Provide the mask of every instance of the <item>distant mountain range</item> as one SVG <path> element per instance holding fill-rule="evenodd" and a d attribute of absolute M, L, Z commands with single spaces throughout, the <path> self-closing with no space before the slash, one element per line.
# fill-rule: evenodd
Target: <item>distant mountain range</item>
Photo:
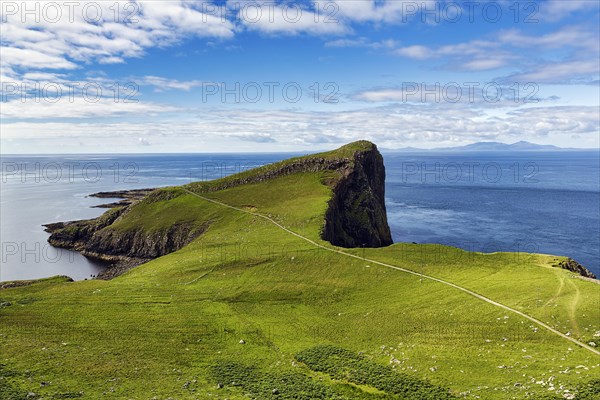
<path fill-rule="evenodd" d="M 585 150 L 594 150 L 592 149 L 563 148 L 552 145 L 542 145 L 524 141 L 520 141 L 512 144 L 496 142 L 479 142 L 463 146 L 428 149 L 424 149 L 411 147 L 407 147 L 393 150 L 389 149 L 387 151 L 420 152 L 499 152 L 503 152 L 507 151 L 511 152 L 526 151 L 562 151 Z"/>

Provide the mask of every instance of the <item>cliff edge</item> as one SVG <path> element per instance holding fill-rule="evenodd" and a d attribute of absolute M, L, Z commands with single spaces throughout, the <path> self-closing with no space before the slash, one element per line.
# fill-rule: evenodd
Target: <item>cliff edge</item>
<path fill-rule="evenodd" d="M 353 161 L 349 168 L 345 170 L 342 177 L 335 185 L 325 218 L 325 224 L 322 234 L 322 238 L 337 246 L 349 248 L 362 247 L 380 247 L 387 246 L 393 243 L 389 226 L 388 226 L 385 202 L 385 169 L 382 156 L 375 145 L 364 141 L 362 150 L 355 152 Z"/>

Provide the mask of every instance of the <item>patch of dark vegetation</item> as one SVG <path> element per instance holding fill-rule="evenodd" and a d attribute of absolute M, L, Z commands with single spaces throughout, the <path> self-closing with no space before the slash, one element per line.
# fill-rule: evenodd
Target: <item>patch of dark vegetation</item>
<path fill-rule="evenodd" d="M 163 188 L 155 190 L 151 192 L 146 196 L 141 199 L 145 204 L 149 204 L 162 201 L 166 201 L 174 199 L 185 194 L 185 191 L 178 187 L 166 187 L 168 188 Z"/>
<path fill-rule="evenodd" d="M 28 397 L 29 392 L 18 387 L 10 379 L 18 375 L 15 371 L 8 369 L 5 364 L 0 364 L 0 399 L 7 400 L 21 400 L 30 399 L 33 397 Z"/>
<path fill-rule="evenodd" d="M 386 366 L 381 365 L 351 351 L 330 345 L 322 345 L 305 350 L 296 355 L 297 360 L 307 365 L 311 370 L 328 374 L 333 379 L 350 382 L 360 385 L 368 385 L 384 392 L 398 396 L 406 400 L 438 400 L 455 399 L 446 389 L 432 384 L 424 380 L 400 373 Z"/>
<path fill-rule="evenodd" d="M 595 400 L 600 399 L 600 378 L 594 379 L 584 384 L 579 385 L 577 388 L 577 394 L 575 398 L 577 400 Z"/>
<path fill-rule="evenodd" d="M 253 367 L 231 362 L 225 362 L 214 366 L 212 370 L 213 375 L 217 382 L 217 387 L 229 386 L 232 387 L 240 387 L 250 398 L 259 399 L 296 399 L 300 400 L 317 399 L 346 400 L 350 398 L 339 394 L 330 387 L 326 385 L 315 381 L 309 377 L 300 373 L 286 373 L 276 374 L 263 372 Z"/>
<path fill-rule="evenodd" d="M 2 282 L 0 284 L 0 290 L 4 289 L 8 289 L 27 286 L 48 281 L 52 280 L 56 282 L 56 283 L 73 282 L 73 279 L 67 276 L 59 275 L 61 276 L 56 276 L 48 278 L 33 280 L 25 280 Z"/>
<path fill-rule="evenodd" d="M 4 364 L 0 364 L 0 400 L 24 400 L 47 399 L 67 399 L 82 398 L 84 394 L 82 391 L 76 392 L 72 391 L 60 392 L 53 392 L 42 394 L 33 392 L 19 387 L 16 381 L 19 378 L 31 381 L 31 377 L 28 371 L 24 374 L 11 369 Z M 42 382 L 39 386 L 47 386 L 48 382 Z"/>
<path fill-rule="evenodd" d="M 63 393 L 58 393 L 53 395 L 52 397 L 55 399 L 65 399 L 78 398 L 82 398 L 83 396 L 83 392 L 67 392 Z"/>
<path fill-rule="evenodd" d="M 22 305 L 26 305 L 31 304 L 39 300 L 38 298 L 30 297 L 26 297 L 18 300 L 17 299 L 17 304 Z"/>

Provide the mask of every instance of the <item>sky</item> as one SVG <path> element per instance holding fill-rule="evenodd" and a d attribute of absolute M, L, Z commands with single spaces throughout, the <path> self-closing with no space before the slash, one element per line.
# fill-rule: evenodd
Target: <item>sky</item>
<path fill-rule="evenodd" d="M 566 147 L 600 148 L 600 2 L 596 0 L 502 1 L 415 1 L 393 0 L 247 1 L 5 1 L 1 3 L 0 94 L 0 152 L 4 154 L 73 153 L 157 153 L 306 151 L 333 148 L 353 140 L 368 139 L 386 149 L 409 147 L 429 148 L 455 146 L 484 141 L 511 143 L 523 140 Z"/>

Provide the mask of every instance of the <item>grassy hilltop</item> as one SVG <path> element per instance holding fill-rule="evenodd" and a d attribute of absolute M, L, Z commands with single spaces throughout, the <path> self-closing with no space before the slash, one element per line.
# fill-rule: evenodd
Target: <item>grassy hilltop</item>
<path fill-rule="evenodd" d="M 570 398 L 597 399 L 600 388 L 600 357 L 591 342 L 600 344 L 600 285 L 554 265 L 566 258 L 539 254 L 509 253 L 480 254 L 438 245 L 394 244 L 388 247 L 344 249 L 322 239 L 328 207 L 339 182 L 365 154 L 378 151 L 369 142 L 357 142 L 328 153 L 281 162 L 220 180 L 158 190 L 125 210 L 113 209 L 95 223 L 104 241 L 130 233 L 138 244 L 141 237 L 157 237 L 175 226 L 195 234 L 188 245 L 130 270 L 114 279 L 71 282 L 62 277 L 39 280 L 32 284 L 0 290 L 0 399 L 44 398 L 121 399 L 446 399 L 454 398 L 515 399 Z M 79 225 L 64 228 L 77 235 L 88 232 Z M 380 218 L 355 209 L 357 218 Z M 356 198 L 355 205 L 368 200 Z M 285 169 L 292 164 L 303 168 Z"/>

